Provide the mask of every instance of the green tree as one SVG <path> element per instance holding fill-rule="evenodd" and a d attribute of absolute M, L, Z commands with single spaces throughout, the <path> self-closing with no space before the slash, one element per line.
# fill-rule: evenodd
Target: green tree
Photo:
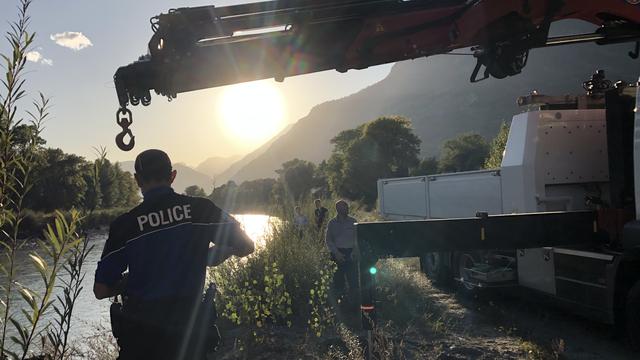
<path fill-rule="evenodd" d="M 33 210 L 49 212 L 58 209 L 68 210 L 73 207 L 88 209 L 130 207 L 139 203 L 140 199 L 138 187 L 132 175 L 128 172 L 123 171 L 117 163 L 113 164 L 106 159 L 104 154 L 92 163 L 86 161 L 81 157 L 71 154 L 67 154 L 59 149 L 41 149 L 34 170 L 35 184 L 25 203 L 26 207 Z"/>
<path fill-rule="evenodd" d="M 243 182 L 237 189 L 235 197 L 235 211 L 264 211 L 268 209 L 273 200 L 272 195 L 273 190 L 277 182 L 275 179 L 268 178 L 264 179 L 259 179 Z"/>
<path fill-rule="evenodd" d="M 131 207 L 139 204 L 141 199 L 140 192 L 139 188 L 132 174 L 123 170 L 120 181 L 122 188 L 122 194 L 121 198 L 123 207 Z"/>
<path fill-rule="evenodd" d="M 207 196 L 203 188 L 197 185 L 193 185 L 189 186 L 185 189 L 184 194 L 189 196 L 196 197 L 207 197 Z"/>
<path fill-rule="evenodd" d="M 338 153 L 345 154 L 348 150 L 348 149 L 354 141 L 362 137 L 366 123 L 354 129 L 345 130 L 339 133 L 330 141 L 334 146 L 333 153 Z"/>
<path fill-rule="evenodd" d="M 314 175 L 314 187 L 311 195 L 315 198 L 323 198 L 330 197 L 329 173 L 328 170 L 329 166 L 327 161 L 324 160 L 316 167 Z"/>
<path fill-rule="evenodd" d="M 113 208 L 117 206 L 118 200 L 120 195 L 118 186 L 117 185 L 118 181 L 116 171 L 114 166 L 108 159 L 104 159 L 99 165 L 98 171 L 100 184 L 100 191 L 102 195 L 102 208 Z"/>
<path fill-rule="evenodd" d="M 291 200 L 296 202 L 309 195 L 314 183 L 315 166 L 316 165 L 308 161 L 302 160 L 296 158 L 282 164 L 282 168 L 275 171 L 279 176 L 278 181 L 282 183 L 285 194 Z"/>
<path fill-rule="evenodd" d="M 73 207 L 82 207 L 84 204 L 84 195 L 87 189 L 87 184 L 83 175 L 83 170 L 86 164 L 83 158 L 76 155 L 64 153 L 61 149 L 48 149 L 42 150 L 37 162 L 33 175 L 36 180 L 33 188 L 27 197 L 26 202 L 27 207 L 36 210 L 48 212 L 58 209 L 63 209 L 67 210 Z"/>
<path fill-rule="evenodd" d="M 501 165 L 509 133 L 510 125 L 505 122 L 502 122 L 498 134 L 494 138 L 489 145 L 489 154 L 484 164 L 484 168 L 491 169 L 495 168 L 499 168 Z"/>
<path fill-rule="evenodd" d="M 334 146 L 333 152 L 326 164 L 326 171 L 330 188 L 337 195 L 352 199 L 362 199 L 366 205 L 371 206 L 375 203 L 377 196 L 377 180 L 386 177 L 399 177 L 409 175 L 409 169 L 415 167 L 419 164 L 420 139 L 413 132 L 410 121 L 405 118 L 396 116 L 394 117 L 381 117 L 357 128 L 344 131 L 340 133 L 331 141 Z"/>
<path fill-rule="evenodd" d="M 343 175 L 344 175 L 342 187 L 343 191 L 341 195 L 348 198 L 362 200 L 366 205 L 371 206 L 375 203 L 377 196 L 377 180 L 381 178 L 390 177 L 394 177 L 390 164 L 382 160 L 379 154 L 381 150 L 375 142 L 371 139 L 364 137 L 354 142 L 350 148 L 344 159 Z"/>
<path fill-rule="evenodd" d="M 93 210 L 101 207 L 102 203 L 102 195 L 100 187 L 99 175 L 100 163 L 101 159 L 97 159 L 92 163 L 88 163 L 84 164 L 82 172 L 84 180 L 87 185 L 87 189 L 84 196 L 84 208 L 86 209 Z"/>
<path fill-rule="evenodd" d="M 330 192 L 334 194 L 342 197 L 346 190 L 343 185 L 344 185 L 344 174 L 343 170 L 345 161 L 344 160 L 345 154 L 341 152 L 336 151 L 335 147 L 333 152 L 326 164 L 326 171 Z"/>
<path fill-rule="evenodd" d="M 408 176 L 410 168 L 415 167 L 419 162 L 418 156 L 420 151 L 421 140 L 413 133 L 410 120 L 403 117 L 396 116 L 392 117 L 381 117 L 365 125 L 364 139 L 371 140 L 369 156 L 376 162 L 385 162 L 389 165 L 393 176 Z"/>
<path fill-rule="evenodd" d="M 31 123 L 32 124 L 19 124 L 14 126 L 12 130 L 13 132 L 13 137 L 12 141 L 19 152 L 24 152 L 29 147 L 34 147 L 39 148 L 46 144 L 46 142 L 40 135 L 42 129 L 38 128 L 38 126 Z"/>
<path fill-rule="evenodd" d="M 489 151 L 489 146 L 483 137 L 478 134 L 470 133 L 465 133 L 453 139 L 447 140 L 444 144 L 439 166 L 440 172 L 455 172 L 477 170 L 482 168 Z"/>
<path fill-rule="evenodd" d="M 115 196 L 111 205 L 113 207 L 130 207 L 138 204 L 140 200 L 138 187 L 132 174 L 127 171 L 122 170 L 119 163 L 115 163 L 113 166 L 113 170 L 114 180 L 113 184 L 117 189 L 117 191 L 112 191 L 113 195 Z"/>
<path fill-rule="evenodd" d="M 224 209 L 231 211 L 235 208 L 235 200 L 237 192 L 238 185 L 234 181 L 230 180 L 227 183 L 213 189 L 212 193 L 209 197 L 215 204 Z"/>
<path fill-rule="evenodd" d="M 438 160 L 433 156 L 422 159 L 416 168 L 412 168 L 410 172 L 411 176 L 421 176 L 428 175 L 437 174 L 439 165 Z"/>

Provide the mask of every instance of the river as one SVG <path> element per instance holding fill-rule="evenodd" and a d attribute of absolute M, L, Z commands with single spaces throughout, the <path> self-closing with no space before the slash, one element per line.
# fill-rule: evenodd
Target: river
<path fill-rule="evenodd" d="M 93 295 L 92 289 L 95 270 L 107 237 L 106 232 L 94 232 L 89 235 L 90 244 L 94 246 L 83 265 L 85 276 L 83 283 L 84 288 L 79 297 L 74 310 L 71 336 L 72 340 L 79 341 L 96 333 L 98 327 L 110 328 L 109 311 L 110 302 L 106 300 L 97 301 Z M 264 244 L 266 235 L 274 218 L 266 215 L 247 215 L 233 215 L 242 225 L 248 236 L 253 239 L 257 246 Z M 35 270 L 27 255 L 34 247 L 23 247 L 18 254 L 16 272 L 16 281 L 36 291 L 43 285 L 39 274 Z M 23 301 L 17 293 L 15 293 L 14 304 L 23 305 Z M 46 316 L 56 315 L 51 308 Z"/>

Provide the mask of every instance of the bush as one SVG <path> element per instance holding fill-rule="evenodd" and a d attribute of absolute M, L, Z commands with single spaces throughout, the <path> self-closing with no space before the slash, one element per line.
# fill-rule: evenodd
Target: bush
<path fill-rule="evenodd" d="M 220 292 L 217 302 L 221 316 L 230 320 L 237 325 L 241 324 L 262 327 L 269 324 L 292 326 L 302 326 L 317 336 L 321 336 L 332 322 L 333 312 L 328 302 L 329 291 L 335 269 L 335 265 L 330 259 L 321 237 L 314 227 L 310 226 L 301 232 L 290 221 L 280 221 L 273 224 L 264 246 L 248 257 L 243 259 L 234 258 L 211 270 L 209 274 L 212 280 L 216 282 Z M 292 218 L 283 215 L 281 219 Z"/>

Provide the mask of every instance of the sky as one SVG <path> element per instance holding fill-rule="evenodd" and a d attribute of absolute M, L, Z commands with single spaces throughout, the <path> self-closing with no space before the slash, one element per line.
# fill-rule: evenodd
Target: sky
<path fill-rule="evenodd" d="M 51 118 L 47 121 L 43 135 L 48 145 L 91 159 L 95 158 L 95 147 L 105 146 L 110 159 L 117 161 L 132 160 L 138 151 L 148 148 L 161 148 L 168 152 L 174 162 L 181 162 L 194 166 L 209 157 L 218 156 L 224 157 L 245 154 L 260 146 L 267 139 L 240 140 L 237 133 L 225 126 L 224 112 L 219 111 L 220 103 L 230 86 L 181 94 L 171 103 L 160 97 L 154 96 L 150 107 L 133 107 L 134 124 L 131 128 L 136 136 L 136 148 L 130 152 L 122 152 L 115 146 L 114 138 L 119 129 L 115 123 L 115 115 L 118 105 L 112 78 L 118 67 L 129 64 L 146 52 L 148 42 L 152 34 L 148 19 L 172 8 L 208 5 L 222 6 L 252 2 L 248 0 L 206 1 L 132 0 L 65 0 L 61 1 L 35 0 L 30 9 L 32 31 L 36 31 L 36 39 L 29 57 L 27 80 L 29 95 L 21 104 L 25 106 L 41 92 L 52 99 Z M 277 90 L 283 102 L 281 129 L 305 116 L 314 105 L 351 94 L 382 79 L 390 72 L 391 64 L 342 74 L 332 71 L 287 78 L 282 84 L 268 79 L 261 82 Z M 9 23 L 17 18 L 17 0 L 1 0 L 0 5 L 0 30 L 7 32 Z M 0 42 L 0 52 L 5 53 L 7 45 Z M 261 106 L 248 101 L 247 107 Z"/>

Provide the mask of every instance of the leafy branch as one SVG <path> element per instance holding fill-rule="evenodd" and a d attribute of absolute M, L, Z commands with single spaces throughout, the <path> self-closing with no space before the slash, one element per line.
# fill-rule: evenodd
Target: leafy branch
<path fill-rule="evenodd" d="M 81 220 L 80 213 L 73 209 L 70 213 L 71 220 L 67 221 L 61 212 L 57 212 L 53 227 L 50 223 L 44 233 L 45 240 L 38 241 L 39 249 L 50 259 L 50 264 L 37 252 L 30 253 L 29 257 L 34 267 L 41 277 L 43 289 L 40 294 L 25 286 L 19 286 L 19 292 L 24 301 L 28 304 L 29 308 L 20 310 L 27 321 L 28 326 L 23 325 L 12 315 L 10 319 L 20 337 L 12 336 L 11 338 L 20 348 L 22 352 L 21 356 L 15 357 L 22 360 L 26 359 L 29 352 L 29 347 L 40 331 L 38 327 L 43 315 L 53 303 L 52 299 L 60 269 L 65 266 L 69 260 L 69 254 L 73 253 L 74 249 L 78 249 L 83 239 L 77 233 L 77 228 Z"/>
<path fill-rule="evenodd" d="M 27 31 L 30 19 L 27 13 L 32 0 L 21 0 L 18 9 L 18 20 L 10 24 L 10 28 L 5 37 L 10 45 L 10 55 L 1 54 L 5 76 L 0 81 L 2 88 L 0 92 L 0 245 L 5 250 L 0 269 L 6 280 L 0 288 L 4 293 L 0 304 L 2 308 L 2 332 L 0 338 L 0 357 L 4 357 L 7 330 L 11 309 L 11 297 L 15 284 L 15 260 L 16 252 L 22 243 L 17 240 L 22 219 L 22 203 L 31 186 L 30 175 L 37 142 L 35 138 L 40 132 L 41 121 L 28 126 L 22 124 L 22 119 L 17 119 L 18 108 L 16 103 L 25 96 L 23 76 L 27 60 L 26 55 L 36 35 Z M 42 101 L 42 120 L 46 117 L 47 101 Z M 27 136 L 22 143 L 17 141 L 19 133 Z M 28 293 L 24 293 L 18 288 L 21 294 L 27 298 Z"/>

